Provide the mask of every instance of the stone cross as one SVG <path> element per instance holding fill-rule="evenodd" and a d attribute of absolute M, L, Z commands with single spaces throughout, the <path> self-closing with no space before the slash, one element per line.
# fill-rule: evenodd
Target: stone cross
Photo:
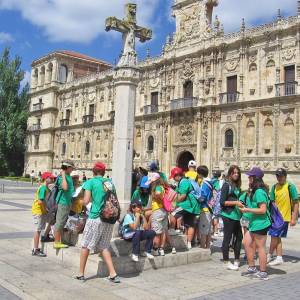
<path fill-rule="evenodd" d="M 118 67 L 127 66 L 135 66 L 137 63 L 137 56 L 135 48 L 135 38 L 139 38 L 140 42 L 144 42 L 152 38 L 152 31 L 146 28 L 138 26 L 136 22 L 136 4 L 129 3 L 125 5 L 126 13 L 126 17 L 122 20 L 120 20 L 115 17 L 110 17 L 106 19 L 106 31 L 114 30 L 123 33 L 123 43 L 124 43 L 122 55 L 118 64 Z"/>

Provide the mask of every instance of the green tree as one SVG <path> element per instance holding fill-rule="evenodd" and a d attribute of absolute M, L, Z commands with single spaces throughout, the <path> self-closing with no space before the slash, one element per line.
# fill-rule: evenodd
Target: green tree
<path fill-rule="evenodd" d="M 17 56 L 13 59 L 10 58 L 10 50 L 5 48 L 0 57 L 0 175 L 21 175 L 24 167 L 24 161 L 25 145 L 27 121 L 29 114 L 29 108 L 28 85 L 21 89 L 20 86 L 25 74 L 21 67 L 21 58 Z"/>

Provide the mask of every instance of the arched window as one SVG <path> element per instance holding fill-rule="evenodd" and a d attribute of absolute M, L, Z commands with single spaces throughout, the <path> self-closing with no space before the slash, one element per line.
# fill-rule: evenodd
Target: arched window
<path fill-rule="evenodd" d="M 228 129 L 227 131 L 226 129 L 225 136 L 225 147 L 232 148 L 233 148 L 233 131 L 232 129 Z"/>
<path fill-rule="evenodd" d="M 183 86 L 184 92 L 184 98 L 192 98 L 193 96 L 193 82 L 189 80 L 185 82 Z"/>
<path fill-rule="evenodd" d="M 153 136 L 149 136 L 148 139 L 148 143 L 147 147 L 148 151 L 151 151 L 151 153 L 154 149 L 154 140 Z"/>
<path fill-rule="evenodd" d="M 86 141 L 85 150 L 85 154 L 89 154 L 90 152 L 90 142 L 88 141 Z"/>
<path fill-rule="evenodd" d="M 62 65 L 60 66 L 59 75 L 59 80 L 61 83 L 65 83 L 67 81 L 68 73 L 68 69 L 66 65 Z"/>
<path fill-rule="evenodd" d="M 63 157 L 66 153 L 66 145 L 65 141 L 62 145 L 62 155 Z"/>

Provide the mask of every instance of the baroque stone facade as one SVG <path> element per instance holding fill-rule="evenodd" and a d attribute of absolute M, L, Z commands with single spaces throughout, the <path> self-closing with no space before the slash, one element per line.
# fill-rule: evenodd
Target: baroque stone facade
<path fill-rule="evenodd" d="M 300 78 L 300 15 L 284 18 L 279 14 L 274 22 L 248 29 L 242 19 L 239 33 L 224 34 L 223 26 L 218 19 L 212 20 L 213 8 L 218 5 L 218 0 L 175 0 L 173 11 L 176 22 L 176 31 L 173 36 L 168 36 L 160 56 L 146 59 L 138 64 L 141 73 L 138 83 L 136 106 L 134 152 L 134 166 L 145 165 L 152 159 L 158 159 L 163 170 L 168 173 L 174 165 L 186 166 L 189 159 L 194 158 L 199 163 L 208 165 L 210 169 L 224 170 L 231 164 L 239 164 L 244 172 L 254 165 L 261 167 L 270 175 L 278 167 L 285 167 L 298 183 L 300 171 L 300 89 L 298 85 Z M 62 160 L 66 158 L 72 159 L 81 171 L 89 169 L 97 159 L 104 162 L 111 168 L 112 163 L 115 85 L 114 87 L 115 70 L 107 63 L 68 51 L 57 51 L 33 62 L 31 85 L 31 115 L 28 121 L 27 146 L 25 172 L 51 170 L 58 171 Z"/>

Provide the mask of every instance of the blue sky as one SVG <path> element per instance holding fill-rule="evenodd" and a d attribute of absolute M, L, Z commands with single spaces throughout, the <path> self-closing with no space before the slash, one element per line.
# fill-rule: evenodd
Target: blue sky
<path fill-rule="evenodd" d="M 122 47 L 121 34 L 117 33 L 105 33 L 104 28 L 104 21 L 106 17 L 114 15 L 122 19 L 126 0 L 15 0 L 0 0 L 0 52 L 6 45 L 10 47 L 13 55 L 17 54 L 23 58 L 23 70 L 30 71 L 30 65 L 33 60 L 55 50 L 64 49 L 76 51 L 114 63 L 118 56 Z M 295 15 L 297 11 L 297 0 L 219 0 L 219 5 L 215 11 L 227 32 L 239 30 L 241 19 L 245 17 L 247 26 L 252 26 L 274 20 L 277 14 L 277 9 L 281 7 L 283 15 Z M 149 48 L 151 55 L 159 55 L 167 35 L 175 30 L 175 24 L 171 16 L 171 6 L 174 0 L 136 0 L 138 7 L 138 21 L 141 25 L 153 28 L 154 36 L 153 40 L 142 45 L 138 45 L 138 53 L 141 58 L 146 55 L 146 49 Z"/>

